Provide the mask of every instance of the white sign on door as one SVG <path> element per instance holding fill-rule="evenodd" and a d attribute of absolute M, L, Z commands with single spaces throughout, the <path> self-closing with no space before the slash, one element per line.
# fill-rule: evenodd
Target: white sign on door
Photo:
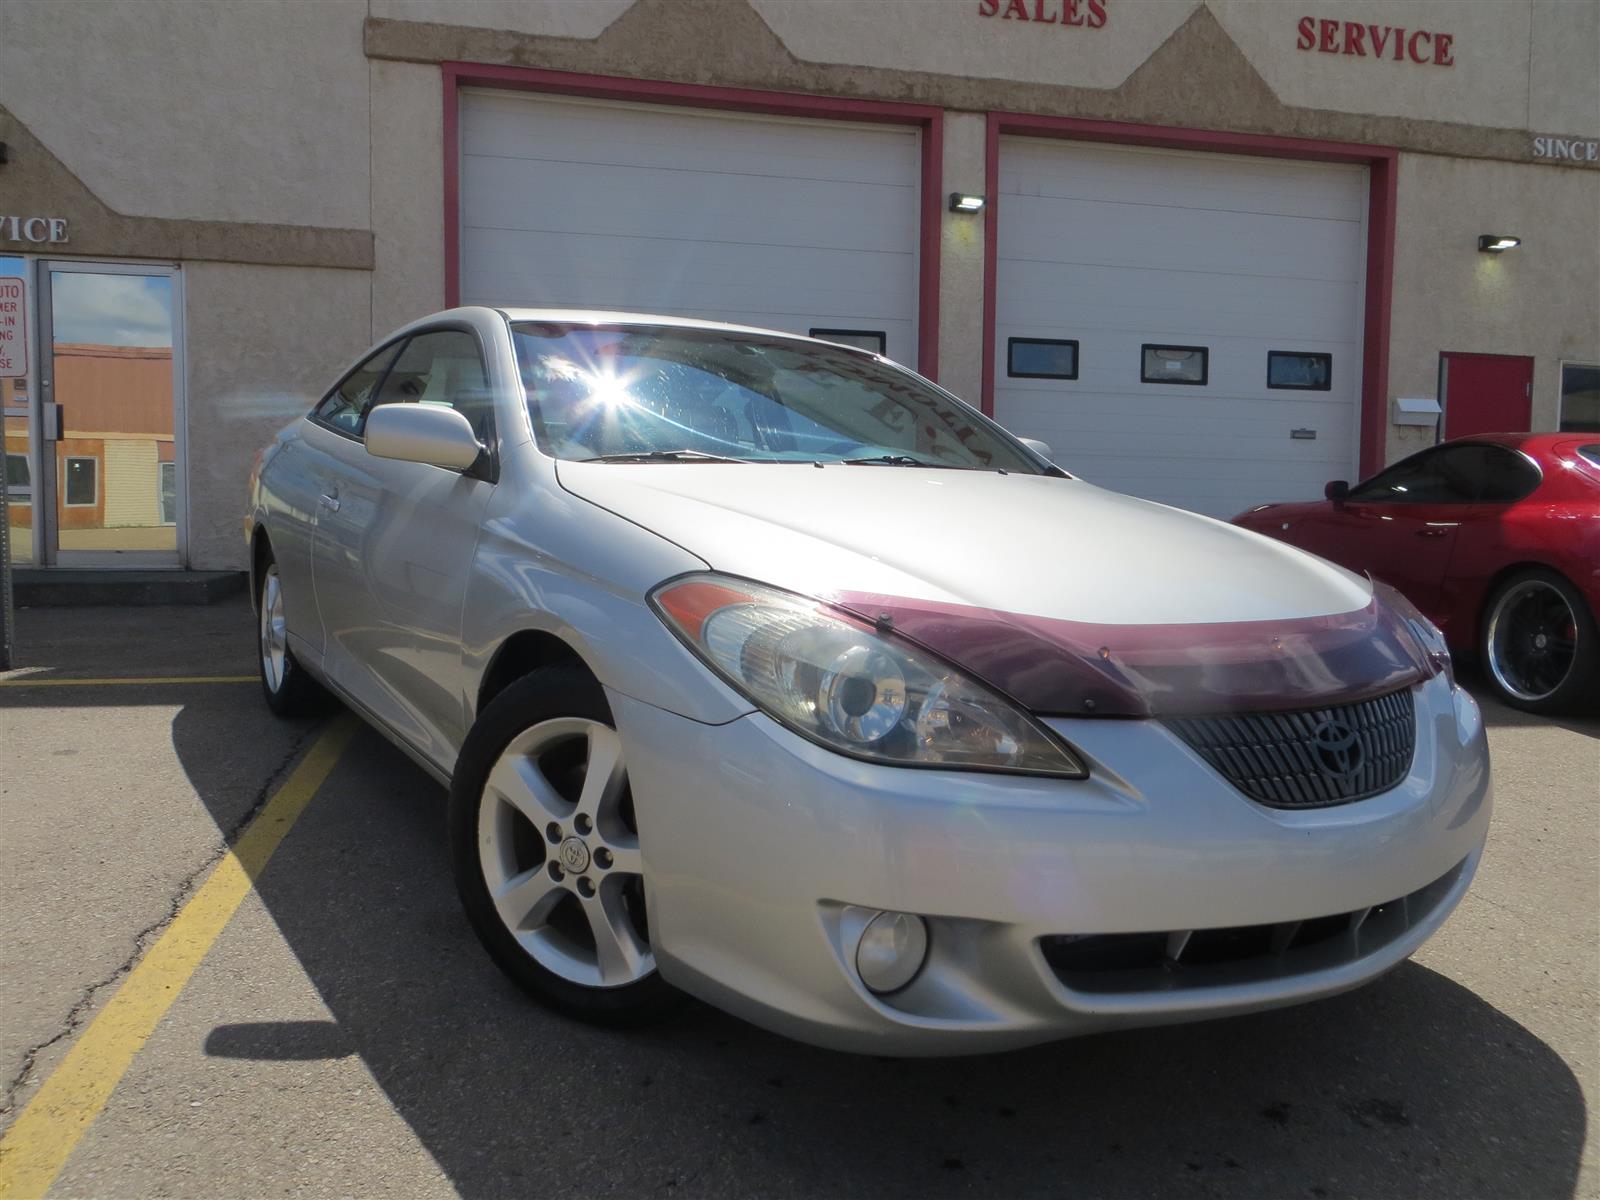
<path fill-rule="evenodd" d="M 0 277 L 0 378 L 20 378 L 27 374 L 26 293 L 25 281 L 18 277 Z"/>

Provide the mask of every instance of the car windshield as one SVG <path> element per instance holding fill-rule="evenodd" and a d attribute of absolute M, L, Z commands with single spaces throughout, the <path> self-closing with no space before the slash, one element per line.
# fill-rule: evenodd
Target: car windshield
<path fill-rule="evenodd" d="M 919 466 L 1045 474 L 1047 470 L 987 418 L 916 377 L 870 355 L 830 345 L 752 334 L 662 326 L 597 326 L 518 321 L 512 327 L 525 394 L 540 447 L 559 459 L 641 462 L 852 462 L 867 466 Z"/>

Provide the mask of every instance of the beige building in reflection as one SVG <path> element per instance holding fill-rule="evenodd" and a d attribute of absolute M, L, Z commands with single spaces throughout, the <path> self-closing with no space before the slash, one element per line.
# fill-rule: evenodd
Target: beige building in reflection
<path fill-rule="evenodd" d="M 57 394 L 63 398 L 63 437 L 56 443 L 57 515 L 60 549 L 101 551 L 176 549 L 176 474 L 173 411 L 172 353 L 170 348 L 57 343 L 54 361 Z M 5 432 L 7 477 L 11 484 L 10 518 L 17 557 L 26 560 L 33 539 L 35 486 L 28 467 L 26 420 L 8 415 Z M 26 407 L 26 393 L 17 379 L 0 381 L 0 398 L 6 408 Z"/>

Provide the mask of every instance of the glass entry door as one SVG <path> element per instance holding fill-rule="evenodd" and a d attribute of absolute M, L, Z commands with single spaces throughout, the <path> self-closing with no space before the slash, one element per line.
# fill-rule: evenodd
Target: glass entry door
<path fill-rule="evenodd" d="M 34 495 L 33 480 L 36 470 L 33 452 L 31 381 L 36 372 L 36 351 L 33 345 L 17 346 L 28 372 L 20 376 L 0 378 L 0 412 L 3 416 L 4 462 L 3 485 L 6 489 L 8 530 L 0 530 L 0 536 L 9 536 L 12 561 L 18 565 L 29 565 L 37 561 L 34 542 Z M 38 323 L 32 305 L 30 262 L 20 257 L 0 255 L 0 277 L 22 278 L 29 288 L 23 299 L 29 310 L 24 314 L 26 328 L 31 332 Z"/>
<path fill-rule="evenodd" d="M 35 544 L 43 548 L 44 562 L 68 566 L 178 566 L 183 562 L 185 508 L 181 408 L 183 371 L 178 273 L 172 268 L 41 260 L 37 267 L 40 344 L 37 477 L 34 481 Z"/>

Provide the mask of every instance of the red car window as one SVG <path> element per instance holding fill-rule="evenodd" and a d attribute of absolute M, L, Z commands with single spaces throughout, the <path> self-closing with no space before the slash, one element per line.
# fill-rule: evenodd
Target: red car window
<path fill-rule="evenodd" d="M 1460 443 L 1430 449 L 1404 460 L 1350 491 L 1349 501 L 1369 503 L 1512 503 L 1534 492 L 1543 477 L 1538 467 L 1524 455 L 1502 446 L 1484 443 Z"/>

